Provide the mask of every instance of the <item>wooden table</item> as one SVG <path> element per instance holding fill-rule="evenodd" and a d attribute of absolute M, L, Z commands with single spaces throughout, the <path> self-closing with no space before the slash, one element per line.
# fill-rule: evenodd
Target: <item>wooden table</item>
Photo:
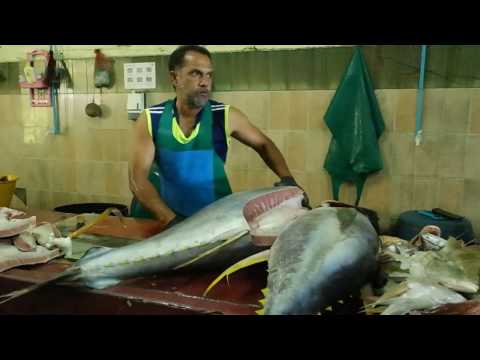
<path fill-rule="evenodd" d="M 113 314 L 117 315 L 138 314 L 208 314 L 253 315 L 260 307 L 258 301 L 262 296 L 260 290 L 266 286 L 266 265 L 260 264 L 241 271 L 229 277 L 229 284 L 224 279 L 206 298 L 201 295 L 208 285 L 220 273 L 180 273 L 156 275 L 138 279 L 127 280 L 115 286 L 102 290 L 94 290 L 90 288 L 53 285 L 43 288 L 7 303 L 0 305 L 0 314 Z M 73 263 L 64 259 L 56 259 L 46 264 L 20 267 L 0 273 L 0 295 L 49 279 L 69 267 Z M 157 221 L 127 218 L 127 230 L 122 231 L 120 226 L 114 226 L 116 219 L 111 218 L 90 231 L 93 233 L 125 236 L 126 231 L 129 238 L 141 240 L 161 231 L 161 227 Z M 37 222 L 44 221 L 54 222 L 74 215 L 40 210 L 29 210 L 28 216 L 37 215 Z"/>

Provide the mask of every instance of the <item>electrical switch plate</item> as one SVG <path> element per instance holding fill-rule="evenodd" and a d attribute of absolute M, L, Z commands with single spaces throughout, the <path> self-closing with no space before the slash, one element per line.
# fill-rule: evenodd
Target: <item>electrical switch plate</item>
<path fill-rule="evenodd" d="M 147 63 L 128 63 L 124 64 L 124 85 L 125 89 L 135 90 L 144 89 L 154 89 L 156 86 L 155 62 L 149 62 Z"/>

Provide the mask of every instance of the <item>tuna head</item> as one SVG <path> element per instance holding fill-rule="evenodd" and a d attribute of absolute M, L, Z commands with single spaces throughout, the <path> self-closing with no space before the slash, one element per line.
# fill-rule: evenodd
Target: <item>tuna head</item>
<path fill-rule="evenodd" d="M 265 314 L 315 314 L 337 301 L 361 288 L 376 269 L 376 255 L 378 248 L 377 234 L 367 217 L 352 208 L 318 208 L 311 211 L 288 226 L 280 235 L 273 245 L 269 257 L 268 291 L 265 302 Z"/>

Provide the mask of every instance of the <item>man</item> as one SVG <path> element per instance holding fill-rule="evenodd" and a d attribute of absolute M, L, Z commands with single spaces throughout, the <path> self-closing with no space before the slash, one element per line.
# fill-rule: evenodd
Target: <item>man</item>
<path fill-rule="evenodd" d="M 171 55 L 169 61 L 170 78 L 177 98 L 149 108 L 140 115 L 135 125 L 134 134 L 134 146 L 129 168 L 130 188 L 134 195 L 131 212 L 132 217 L 155 218 L 169 226 L 173 225 L 213 202 L 232 193 L 224 168 L 230 136 L 255 150 L 262 158 L 266 164 L 281 180 L 274 185 L 287 185 L 298 186 L 293 178 L 284 158 L 273 142 L 249 121 L 241 111 L 231 106 L 220 103 L 210 99 L 213 77 L 213 69 L 210 52 L 205 48 L 193 45 L 178 47 Z"/>

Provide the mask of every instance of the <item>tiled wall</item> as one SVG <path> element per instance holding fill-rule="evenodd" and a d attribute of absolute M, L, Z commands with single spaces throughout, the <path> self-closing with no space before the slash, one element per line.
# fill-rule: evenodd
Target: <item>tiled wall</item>
<path fill-rule="evenodd" d="M 416 148 L 414 141 L 416 98 L 416 89 L 405 90 L 376 90 L 377 96 L 386 125 L 386 130 L 380 140 L 381 151 L 385 162 L 384 170 L 368 178 L 360 205 L 375 210 L 379 213 L 382 227 L 386 229 L 393 223 L 401 212 L 413 209 L 428 209 L 439 207 L 468 216 L 474 223 L 475 230 L 480 231 L 480 209 L 475 206 L 480 200 L 480 166 L 477 158 L 480 153 L 480 89 L 428 89 L 425 96 L 424 143 Z M 276 143 L 284 154 L 290 167 L 298 181 L 307 191 L 314 206 L 332 197 L 330 179 L 323 166 L 330 141 L 330 133 L 323 122 L 323 116 L 335 91 L 316 91 L 220 93 L 218 98 L 228 101 L 244 110 Z M 227 168 L 236 189 L 245 189 L 272 184 L 275 178 L 254 152 L 235 141 Z M 356 192 L 352 185 L 345 184 L 341 189 L 341 200 L 351 203 L 355 202 Z"/>
<path fill-rule="evenodd" d="M 480 89 L 431 89 L 426 92 L 424 145 L 415 148 L 414 138 L 416 90 L 407 90 L 377 90 L 377 95 L 386 124 L 387 129 L 380 141 L 385 163 L 384 170 L 368 179 L 361 205 L 375 210 L 380 214 L 382 226 L 387 227 L 399 213 L 410 209 L 440 207 L 469 216 L 476 223 L 480 223 L 480 209 L 476 205 L 480 199 L 480 167 L 477 157 L 480 152 Z M 14 173 L 20 176 L 19 186 L 27 188 L 29 205 L 33 207 L 53 208 L 59 205 L 77 202 L 104 201 L 130 204 L 127 174 L 131 121 L 127 120 L 125 108 L 126 94 L 104 94 L 101 99 L 105 112 L 104 118 L 88 118 L 82 110 L 91 99 L 89 95 L 65 95 L 60 96 L 62 135 L 48 134 L 51 123 L 51 109 L 31 109 L 26 95 L 0 95 L 1 122 L 0 141 L 2 145 L 0 164 L 3 173 Z M 255 124 L 269 135 L 284 154 L 291 169 L 298 181 L 307 191 L 314 206 L 331 197 L 330 180 L 322 167 L 330 140 L 330 134 L 323 121 L 323 115 L 335 91 L 328 90 L 313 91 L 241 92 L 220 92 L 215 94 L 216 99 L 229 103 L 243 110 Z M 227 163 L 228 173 L 235 191 L 271 185 L 276 179 L 255 152 L 234 140 Z M 352 203 L 355 198 L 355 191 L 352 185 L 343 185 L 340 199 Z M 152 104 L 170 97 L 171 93 L 151 93 L 147 101 Z"/>
<path fill-rule="evenodd" d="M 125 95 L 106 94 L 101 97 L 105 107 L 106 116 L 100 119 L 86 116 L 84 110 L 87 103 L 91 101 L 91 97 L 86 95 L 64 95 L 59 96 L 61 129 L 61 135 L 54 135 L 49 132 L 52 126 L 51 108 L 30 108 L 28 95 L 0 95 L 0 140 L 2 151 L 0 162 L 1 173 L 16 173 L 20 178 L 18 186 L 27 188 L 28 204 L 33 207 L 50 208 L 63 204 L 78 202 L 101 201 L 128 203 L 129 195 L 127 172 L 129 133 L 131 122 L 126 119 L 125 102 Z"/>
<path fill-rule="evenodd" d="M 127 176 L 131 121 L 127 120 L 126 93 L 119 86 L 100 95 L 96 91 L 95 100 L 103 104 L 104 114 L 103 118 L 90 118 L 84 114 L 85 105 L 92 100 L 91 68 L 86 61 L 72 62 L 76 89 L 64 91 L 59 98 L 62 135 L 49 134 L 52 116 L 50 108 L 30 108 L 29 96 L 4 85 L 4 91 L 0 93 L 0 173 L 13 173 L 20 176 L 19 186 L 27 188 L 29 205 L 33 207 L 52 208 L 63 204 L 95 201 L 129 203 L 131 198 Z M 475 206 L 480 200 L 480 163 L 476 158 L 480 152 L 480 89 L 468 86 L 464 88 L 440 88 L 426 89 L 424 121 L 425 141 L 421 147 L 414 147 L 416 92 L 414 88 L 380 89 L 376 91 L 387 129 L 380 140 L 385 166 L 384 170 L 368 179 L 360 205 L 376 210 L 380 214 L 382 228 L 387 228 L 403 210 L 439 207 L 468 216 L 474 223 L 475 230 L 480 232 L 480 209 Z M 248 85 L 232 88 L 233 80 L 224 81 L 223 90 L 215 92 L 214 98 L 236 106 L 249 115 L 253 123 L 266 132 L 283 152 L 294 175 L 310 196 L 313 206 L 331 197 L 330 180 L 322 167 L 330 140 L 330 134 L 323 121 L 323 116 L 333 95 L 335 86 L 325 86 L 321 89 L 274 90 Z M 233 140 L 227 163 L 228 173 L 235 191 L 272 185 L 276 178 L 253 151 Z M 343 185 L 341 192 L 341 201 L 354 202 L 356 190 L 350 185 Z M 157 103 L 171 96 L 168 92 L 150 92 L 147 97 L 148 104 Z"/>

